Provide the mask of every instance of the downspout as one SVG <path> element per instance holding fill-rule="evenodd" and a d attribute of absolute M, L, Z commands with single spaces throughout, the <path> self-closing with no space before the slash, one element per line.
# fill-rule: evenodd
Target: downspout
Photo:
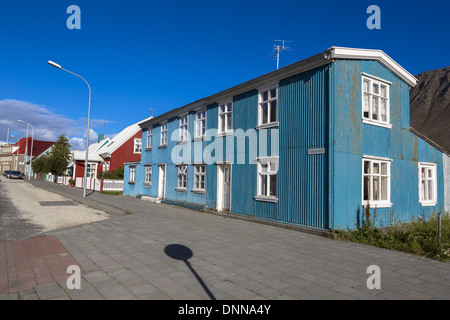
<path fill-rule="evenodd" d="M 328 181 L 328 216 L 329 222 L 328 229 L 335 230 L 334 217 L 334 149 L 334 139 L 335 133 L 334 126 L 335 118 L 334 120 L 335 100 L 335 66 L 333 58 L 334 50 L 335 49 L 331 49 L 324 53 L 324 59 L 330 60 L 332 62 L 329 64 L 328 95 L 329 95 L 328 102 L 328 139 L 329 137 L 328 146 L 328 172 L 329 176 Z"/>

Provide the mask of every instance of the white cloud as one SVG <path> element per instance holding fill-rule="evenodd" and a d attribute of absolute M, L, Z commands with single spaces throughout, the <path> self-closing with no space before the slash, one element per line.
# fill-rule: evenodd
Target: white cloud
<path fill-rule="evenodd" d="M 31 124 L 34 129 L 34 138 L 38 140 L 51 141 L 56 141 L 58 137 L 62 134 L 69 138 L 71 144 L 74 149 L 85 150 L 86 124 L 86 119 L 80 119 L 76 120 L 68 118 L 67 116 L 56 113 L 46 106 L 38 105 L 25 101 L 8 99 L 0 101 L 0 141 L 7 141 L 8 129 L 10 134 L 15 131 L 15 136 L 20 139 L 26 137 L 27 129 L 27 125 L 16 120 L 22 120 Z M 97 119 L 91 119 L 91 127 L 103 126 L 105 120 Z M 98 134 L 94 130 L 90 129 L 90 144 L 97 142 Z M 32 133 L 30 127 L 29 136 L 31 137 Z"/>

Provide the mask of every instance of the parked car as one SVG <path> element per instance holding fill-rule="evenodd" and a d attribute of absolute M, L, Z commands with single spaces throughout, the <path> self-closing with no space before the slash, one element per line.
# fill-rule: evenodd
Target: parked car
<path fill-rule="evenodd" d="M 6 170 L 3 172 L 3 176 L 7 177 L 8 175 L 11 171 L 12 170 Z"/>
<path fill-rule="evenodd" d="M 10 171 L 8 175 L 8 178 L 13 179 L 22 179 L 23 177 L 21 172 L 19 171 Z"/>

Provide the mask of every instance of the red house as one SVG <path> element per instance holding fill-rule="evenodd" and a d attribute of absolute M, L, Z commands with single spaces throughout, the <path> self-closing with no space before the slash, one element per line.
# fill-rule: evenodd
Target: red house
<path fill-rule="evenodd" d="M 30 164 L 30 160 L 35 159 L 39 157 L 43 154 L 50 150 L 50 148 L 56 143 L 54 142 L 37 140 L 30 137 L 26 138 L 23 138 L 14 145 L 5 145 L 0 155 L 0 172 L 3 172 L 5 170 L 15 170 L 25 172 L 28 177 L 31 171 L 31 176 L 33 173 Z"/>
<path fill-rule="evenodd" d="M 139 122 L 126 128 L 112 139 L 102 139 L 102 134 L 99 138 L 99 141 L 89 147 L 89 154 L 87 176 L 90 178 L 96 178 L 100 171 L 113 171 L 124 165 L 125 162 L 140 161 L 142 148 L 142 130 L 139 125 Z M 72 153 L 73 167 L 73 172 L 68 175 L 72 176 L 74 180 L 84 177 L 85 157 L 85 151 L 75 151 Z"/>

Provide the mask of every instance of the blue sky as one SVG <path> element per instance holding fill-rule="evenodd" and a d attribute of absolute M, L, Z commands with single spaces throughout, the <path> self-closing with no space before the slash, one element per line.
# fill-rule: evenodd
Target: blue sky
<path fill-rule="evenodd" d="M 103 118 L 107 116 L 106 135 L 113 135 L 130 125 L 150 116 L 152 107 L 156 116 L 277 69 L 276 61 L 267 59 L 277 39 L 291 40 L 291 50 L 281 54 L 281 67 L 304 59 L 334 46 L 381 49 L 412 74 L 450 66 L 448 19 L 450 4 L 445 1 L 309 1 L 249 1 L 145 1 L 139 0 L 117 1 L 93 0 L 45 1 L 2 1 L 0 5 L 0 37 L 2 44 L 0 52 L 0 141 L 6 141 L 8 127 L 16 136 L 25 137 L 26 125 L 17 123 L 16 118 L 27 121 L 34 125 L 36 139 L 51 140 L 63 133 L 70 137 L 73 146 L 82 149 L 87 116 L 88 94 L 87 87 L 80 79 L 48 65 L 47 61 L 52 60 L 85 78 L 92 87 L 92 136 L 103 132 Z M 377 4 L 381 10 L 381 30 L 369 30 L 366 26 L 368 5 Z M 81 8 L 81 30 L 69 30 L 65 23 L 70 16 L 66 11 L 71 4 Z"/>

